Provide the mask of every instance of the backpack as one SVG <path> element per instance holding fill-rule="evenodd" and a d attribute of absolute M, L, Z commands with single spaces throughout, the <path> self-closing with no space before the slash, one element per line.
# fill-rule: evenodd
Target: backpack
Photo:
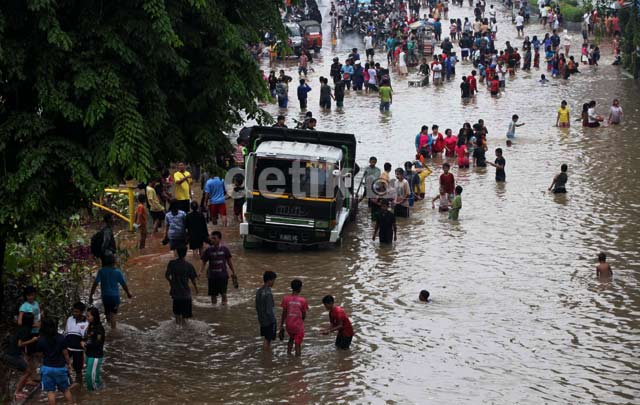
<path fill-rule="evenodd" d="M 97 232 L 91 237 L 91 252 L 96 258 L 100 258 L 102 255 L 102 248 L 104 240 L 104 234 L 102 230 L 101 230 Z"/>

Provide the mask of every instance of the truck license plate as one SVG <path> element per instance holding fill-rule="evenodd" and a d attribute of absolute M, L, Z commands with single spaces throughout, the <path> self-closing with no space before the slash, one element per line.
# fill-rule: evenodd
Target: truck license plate
<path fill-rule="evenodd" d="M 290 242 L 296 242 L 298 241 L 298 237 L 297 235 L 289 234 L 279 234 L 280 240 Z"/>

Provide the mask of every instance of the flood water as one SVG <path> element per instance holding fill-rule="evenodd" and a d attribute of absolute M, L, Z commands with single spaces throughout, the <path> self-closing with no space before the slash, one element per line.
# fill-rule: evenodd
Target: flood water
<path fill-rule="evenodd" d="M 390 114 L 379 114 L 377 96 L 347 93 L 344 112 L 318 113 L 319 75 L 328 76 L 332 56 L 337 55 L 343 60 L 352 46 L 363 47 L 358 36 L 342 38 L 334 50 L 325 34 L 325 47 L 314 61 L 309 106 L 319 118 L 318 129 L 354 133 L 358 140 L 358 162 L 363 168 L 372 154 L 396 167 L 412 158 L 414 137 L 422 125 L 438 124 L 441 131 L 483 118 L 489 130 L 487 157 L 499 146 L 505 149 L 507 182 L 497 186 L 493 168 L 452 170 L 464 190 L 460 221 L 453 223 L 425 202 L 417 202 L 409 219 L 400 219 L 397 244 L 384 249 L 371 240 L 373 227 L 364 203 L 339 248 L 308 252 L 243 251 L 237 225 L 222 229 L 240 279 L 240 290 L 230 289 L 228 308 L 212 308 L 206 295 L 206 280 L 200 279 L 193 320 L 185 330 L 175 329 L 164 271 L 171 256 L 155 237 L 144 255 L 131 259 L 125 269 L 135 300 L 122 299 L 120 334 L 108 336 L 104 369 L 105 389 L 97 394 L 80 394 L 79 402 L 232 403 L 286 402 L 297 403 L 490 403 L 501 404 L 580 403 L 616 404 L 637 403 L 640 386 L 640 290 L 640 217 L 638 84 L 622 76 L 605 47 L 601 67 L 582 67 L 582 74 L 541 86 L 536 80 L 543 71 L 517 72 L 500 98 L 491 98 L 484 86 L 469 104 L 459 101 L 460 73 L 469 73 L 471 65 L 458 65 L 456 79 L 440 87 L 409 88 L 405 79 L 392 76 L 395 94 Z M 274 289 L 277 307 L 294 277 L 303 280 L 303 295 L 310 303 L 301 359 L 286 356 L 286 343 L 276 341 L 272 356 L 263 355 L 254 306 L 255 291 L 266 269 L 279 273 Z M 562 98 L 568 100 L 573 119 L 578 118 L 582 103 L 595 99 L 603 116 L 616 96 L 627 114 L 621 126 L 584 130 L 577 121 L 570 129 L 554 128 L 556 112 Z M 352 319 L 356 333 L 350 352 L 336 352 L 332 338 L 318 334 L 329 318 L 320 301 L 325 294 L 332 294 Z M 546 191 L 562 162 L 569 165 L 568 195 L 554 196 Z M 613 281 L 603 283 L 595 278 L 596 254 L 606 250 L 614 272 Z M 505 132 L 514 112 L 526 125 L 518 129 L 514 147 L 504 148 Z M 515 44 L 515 29 L 502 13 L 498 41 L 501 47 L 508 38 Z M 287 116 L 298 118 L 299 110 L 293 84 Z M 430 290 L 434 302 L 424 306 L 416 299 L 421 288 Z M 438 169 L 428 179 L 428 195 L 436 196 Z M 297 78 L 296 61 L 274 64 Z M 470 16 L 471 8 L 452 7 L 452 16 Z M 544 33 L 536 23 L 525 31 L 529 35 Z M 572 54 L 580 53 L 576 32 Z M 277 115 L 276 104 L 264 108 Z"/>

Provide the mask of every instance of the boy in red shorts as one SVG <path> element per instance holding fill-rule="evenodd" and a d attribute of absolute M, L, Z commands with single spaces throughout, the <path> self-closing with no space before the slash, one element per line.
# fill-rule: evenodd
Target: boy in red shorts
<path fill-rule="evenodd" d="M 300 294 L 302 286 L 302 282 L 295 278 L 291 283 L 292 294 L 283 297 L 281 305 L 283 309 L 282 315 L 280 332 L 282 337 L 286 323 L 286 330 L 289 336 L 287 353 L 290 355 L 295 343 L 295 356 L 301 356 L 301 345 L 304 335 L 304 320 L 309 309 L 307 301 Z"/>

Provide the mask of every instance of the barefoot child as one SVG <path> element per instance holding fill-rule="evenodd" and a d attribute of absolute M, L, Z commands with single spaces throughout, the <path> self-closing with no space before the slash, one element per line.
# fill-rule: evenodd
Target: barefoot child
<path fill-rule="evenodd" d="M 558 110 L 556 122 L 556 126 L 563 128 L 568 128 L 570 125 L 570 110 L 567 105 L 567 102 L 564 100 L 562 100 L 560 108 Z"/>
<path fill-rule="evenodd" d="M 431 302 L 430 297 L 429 299 L 430 295 L 429 291 L 425 290 L 421 290 L 419 294 L 419 301 L 422 302 L 427 303 Z"/>
<path fill-rule="evenodd" d="M 375 220 L 375 225 L 373 239 L 374 241 L 379 232 L 379 239 L 381 244 L 391 244 L 393 240 L 397 240 L 397 232 L 396 221 L 394 213 L 389 210 L 389 204 L 387 199 L 381 199 L 379 212 L 377 214 Z"/>
<path fill-rule="evenodd" d="M 91 305 L 93 301 L 93 296 L 98 285 L 100 283 L 102 301 L 106 317 L 112 329 L 116 329 L 117 323 L 117 314 L 120 302 L 120 297 L 119 286 L 121 286 L 126 293 L 129 299 L 133 297 L 129 290 L 121 270 L 115 267 L 116 261 L 114 256 L 110 254 L 105 254 L 102 259 L 102 267 L 98 272 L 92 286 L 89 298 L 89 304 Z"/>
<path fill-rule="evenodd" d="M 32 329 L 34 322 L 34 317 L 33 313 L 27 312 L 22 315 L 22 324 L 18 329 L 16 334 L 12 339 L 4 359 L 15 368 L 23 373 L 16 385 L 15 394 L 15 398 L 16 402 L 27 400 L 28 394 L 22 390 L 28 385 L 38 385 L 32 380 L 36 370 L 34 362 L 33 355 L 38 336 L 32 336 Z"/>
<path fill-rule="evenodd" d="M 598 254 L 598 264 L 596 267 L 596 274 L 598 278 L 602 278 L 604 279 L 611 278 L 613 274 L 610 266 L 606 261 L 606 254 L 602 252 Z"/>
<path fill-rule="evenodd" d="M 302 286 L 302 281 L 295 279 L 291 283 L 292 294 L 284 296 L 281 305 L 283 309 L 281 321 L 280 332 L 282 337 L 286 325 L 286 330 L 289 337 L 287 353 L 290 355 L 295 343 L 295 356 L 299 357 L 301 354 L 301 345 L 304 335 L 304 321 L 309 308 L 307 301 L 300 294 Z"/>

